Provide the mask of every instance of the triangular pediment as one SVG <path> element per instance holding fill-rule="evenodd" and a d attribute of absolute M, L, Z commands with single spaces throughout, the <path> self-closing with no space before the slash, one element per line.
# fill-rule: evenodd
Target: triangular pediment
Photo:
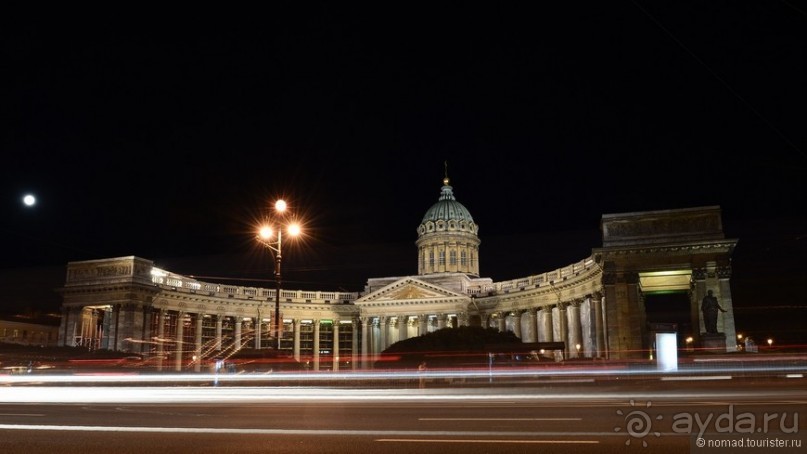
<path fill-rule="evenodd" d="M 355 304 L 400 301 L 417 301 L 428 302 L 458 298 L 468 298 L 466 296 L 438 286 L 410 277 L 406 277 L 396 281 L 362 297 L 356 300 Z"/>

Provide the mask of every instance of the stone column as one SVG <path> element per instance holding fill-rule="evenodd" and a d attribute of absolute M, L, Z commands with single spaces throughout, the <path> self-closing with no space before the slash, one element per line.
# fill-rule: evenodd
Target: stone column
<path fill-rule="evenodd" d="M 243 320 L 239 315 L 234 318 L 234 327 L 235 331 L 234 335 L 235 349 L 237 351 L 241 349 L 242 345 L 242 326 Z"/>
<path fill-rule="evenodd" d="M 333 323 L 333 337 L 332 360 L 333 360 L 332 369 L 335 372 L 339 370 L 340 354 L 339 331 L 339 320 L 334 318 Z"/>
<path fill-rule="evenodd" d="M 101 324 L 101 331 L 103 331 L 103 336 L 101 340 L 101 348 L 108 350 L 112 350 L 112 342 L 115 340 L 110 337 L 110 332 L 112 332 L 112 316 L 113 312 L 111 307 L 106 309 L 102 309 Z M 77 312 L 73 318 L 74 321 L 81 320 L 81 312 Z"/>
<path fill-rule="evenodd" d="M 254 349 L 261 349 L 261 333 L 262 317 L 260 309 L 258 311 L 258 315 L 255 319 L 255 322 L 253 326 L 254 330 Z"/>
<path fill-rule="evenodd" d="M 447 315 L 442 313 L 436 315 L 437 325 L 437 329 L 439 330 L 445 328 L 446 324 Z"/>
<path fill-rule="evenodd" d="M 519 310 L 513 310 L 512 313 L 512 319 L 513 332 L 518 339 L 522 339 L 521 318 L 523 311 Z M 523 338 L 522 341 L 523 343 Z"/>
<path fill-rule="evenodd" d="M 722 317 L 723 327 L 722 331 L 726 337 L 726 352 L 737 352 L 736 346 L 737 338 L 733 309 L 733 304 L 730 283 L 731 269 L 728 265 L 722 267 L 717 267 L 716 272 L 718 279 L 718 289 L 719 303 L 726 312 L 718 314 L 718 322 Z"/>
<path fill-rule="evenodd" d="M 184 312 L 180 311 L 177 314 L 177 326 L 175 360 L 175 371 L 182 371 L 182 364 L 184 345 Z"/>
<path fill-rule="evenodd" d="M 139 339 L 142 334 L 143 322 L 143 312 L 138 304 L 130 303 L 120 304 L 119 310 L 120 314 L 117 331 L 117 351 L 133 352 L 133 345 L 131 341 Z"/>
<path fill-rule="evenodd" d="M 602 358 L 606 357 L 605 346 L 604 313 L 603 309 L 604 301 L 602 295 L 596 292 L 591 298 L 591 303 L 593 310 L 595 338 L 594 340 L 595 346 L 595 357 Z"/>
<path fill-rule="evenodd" d="M 145 306 L 147 307 L 143 307 L 143 315 L 144 323 L 143 321 L 142 341 L 140 351 L 141 353 L 148 354 L 151 352 L 152 338 L 152 319 L 153 309 L 149 306 Z"/>
<path fill-rule="evenodd" d="M 580 355 L 582 350 L 578 350 L 578 345 L 580 345 L 580 349 L 582 349 L 582 332 L 580 320 L 580 309 L 578 303 L 574 302 L 568 306 L 567 310 L 568 328 L 568 346 L 567 350 L 569 353 L 569 357 L 574 358 L 578 358 Z"/>
<path fill-rule="evenodd" d="M 524 340 L 526 342 L 538 342 L 538 338 L 537 335 L 538 331 L 537 322 L 537 311 L 534 307 L 527 310 L 528 332 Z"/>
<path fill-rule="evenodd" d="M 110 340 L 109 347 L 111 351 L 118 351 L 118 340 L 121 304 L 112 305 L 111 322 L 109 328 L 109 336 Z M 81 311 L 79 308 L 79 311 L 76 315 L 74 325 L 81 320 Z M 73 334 L 70 345 L 75 345 L 75 328 L 74 326 Z"/>
<path fill-rule="evenodd" d="M 581 343 L 582 347 L 581 351 L 581 355 L 588 358 L 596 357 L 596 338 L 594 312 L 591 295 L 587 295 L 580 304 L 580 320 L 582 336 Z"/>
<path fill-rule="evenodd" d="M 223 315 L 216 315 L 215 348 L 216 351 L 222 351 L 222 333 Z"/>
<path fill-rule="evenodd" d="M 418 336 L 420 336 L 424 335 L 428 333 L 428 315 L 424 314 L 420 314 L 417 316 L 418 324 Z"/>
<path fill-rule="evenodd" d="M 358 340 L 359 336 L 358 325 L 356 318 L 351 318 L 351 326 L 352 330 L 351 337 L 351 369 L 355 370 L 358 366 L 359 354 L 359 345 Z"/>
<path fill-rule="evenodd" d="M 292 320 L 293 328 L 293 356 L 296 361 L 300 363 L 300 337 L 301 319 L 296 318 Z"/>
<path fill-rule="evenodd" d="M 368 325 L 369 317 L 360 317 L 361 331 L 361 365 L 364 370 L 368 367 L 369 355 L 370 356 L 368 339 L 369 333 Z"/>
<path fill-rule="evenodd" d="M 506 316 L 504 312 L 499 312 L 498 315 L 498 330 L 503 333 L 507 331 L 506 326 Z"/>
<path fill-rule="evenodd" d="M 402 341 L 408 339 L 408 322 L 409 316 L 398 316 L 398 331 L 399 329 L 398 341 Z"/>
<path fill-rule="evenodd" d="M 313 370 L 318 372 L 320 363 L 320 319 L 313 319 L 313 327 L 314 331 L 313 336 Z"/>
<path fill-rule="evenodd" d="M 554 331 L 553 325 L 554 326 L 552 318 L 552 308 L 549 306 L 543 306 L 538 314 L 540 321 L 540 328 L 538 334 L 539 342 L 554 342 L 553 330 Z"/>
<path fill-rule="evenodd" d="M 202 352 L 202 342 L 203 320 L 203 314 L 198 313 L 194 314 L 196 322 L 195 331 L 195 343 L 194 354 L 195 358 L 194 365 L 194 372 L 201 372 Z"/>
<path fill-rule="evenodd" d="M 384 351 L 387 347 L 388 322 L 388 318 L 385 316 L 381 316 L 377 318 L 379 320 L 380 342 L 379 349 L 377 353 L 379 354 Z"/>
<path fill-rule="evenodd" d="M 553 310 L 553 340 L 556 342 L 564 342 L 564 348 L 559 359 L 564 359 L 568 357 L 568 332 L 566 312 L 564 303 L 558 303 Z"/>
<path fill-rule="evenodd" d="M 158 359 L 157 370 L 162 371 L 163 369 L 164 357 L 164 339 L 165 319 L 164 321 L 165 312 L 161 309 L 156 309 L 157 322 L 157 355 Z"/>
<path fill-rule="evenodd" d="M 70 321 L 70 312 L 68 308 L 63 306 L 61 309 L 61 316 L 59 332 L 58 337 L 58 346 L 68 346 L 67 341 L 68 336 L 67 333 L 67 326 Z"/>

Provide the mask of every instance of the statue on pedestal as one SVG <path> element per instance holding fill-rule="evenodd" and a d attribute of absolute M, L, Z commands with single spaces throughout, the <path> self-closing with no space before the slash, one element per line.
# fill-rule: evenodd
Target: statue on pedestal
<path fill-rule="evenodd" d="M 708 290 L 707 295 L 703 298 L 701 307 L 706 333 L 710 334 L 714 334 L 718 333 L 717 328 L 717 321 L 718 311 L 725 312 L 727 311 L 721 307 L 717 299 L 713 294 L 712 290 Z"/>

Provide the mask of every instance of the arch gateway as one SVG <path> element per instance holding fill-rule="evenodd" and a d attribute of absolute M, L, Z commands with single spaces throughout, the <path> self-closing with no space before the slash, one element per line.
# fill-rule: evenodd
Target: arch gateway
<path fill-rule="evenodd" d="M 677 335 L 692 338 L 695 345 L 734 352 L 735 331 L 730 282 L 732 253 L 738 240 L 724 238 L 720 206 L 602 215 L 602 247 L 592 249 L 590 256 L 562 268 L 500 282 L 479 276 L 478 227 L 468 211 L 456 199 L 446 177 L 438 201 L 427 212 L 417 230 L 417 276 L 369 278 L 363 292 L 280 290 L 280 351 L 299 361 L 308 362 L 315 371 L 370 367 L 374 359 L 392 343 L 439 329 L 473 325 L 512 331 L 525 342 L 563 342 L 564 350 L 551 353 L 556 358 L 645 359 L 653 347 L 651 334 L 657 327 L 649 325 L 645 301 L 654 294 L 676 292 L 688 301 L 690 329 Z M 65 285 L 59 289 L 63 299 L 58 345 L 108 349 L 153 356 L 159 369 L 200 371 L 211 358 L 225 358 L 243 348 L 273 348 L 278 343 L 272 330 L 276 289 L 236 286 L 205 282 L 155 267 L 151 260 L 130 256 L 68 263 Z M 710 289 L 726 312 L 718 314 L 717 333 L 706 333 L 699 304 Z"/>

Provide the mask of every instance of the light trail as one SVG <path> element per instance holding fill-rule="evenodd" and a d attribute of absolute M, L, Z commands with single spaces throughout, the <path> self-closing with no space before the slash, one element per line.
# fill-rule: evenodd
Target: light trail
<path fill-rule="evenodd" d="M 308 436 L 319 435 L 333 435 L 387 437 L 393 436 L 402 437 L 457 437 L 457 442 L 540 442 L 549 443 L 553 442 L 564 443 L 599 443 L 594 440 L 569 441 L 559 440 L 534 440 L 541 437 L 572 437 L 581 436 L 590 437 L 595 436 L 599 437 L 614 436 L 624 437 L 624 434 L 616 434 L 612 432 L 570 432 L 512 431 L 447 431 L 363 430 L 321 429 L 279 429 L 196 427 L 155 427 L 105 426 L 49 425 L 26 425 L 0 424 L 0 430 L 62 431 L 85 432 L 119 432 L 142 433 L 183 433 L 206 434 L 243 434 Z M 530 440 L 479 440 L 479 437 L 524 437 Z M 429 439 L 408 438 L 396 439 L 402 441 L 416 441 Z M 375 441 L 389 441 L 394 440 L 383 438 Z"/>
<path fill-rule="evenodd" d="M 681 367 L 676 371 L 667 371 L 647 366 L 628 368 L 604 366 L 590 367 L 555 367 L 500 369 L 441 369 L 422 371 L 402 370 L 390 371 L 290 372 L 245 373 L 176 373 L 144 372 L 137 369 L 109 372 L 87 372 L 80 368 L 64 374 L 56 374 L 51 370 L 26 374 L 12 374 L 0 375 L 0 385 L 23 385 L 55 383 L 68 384 L 105 383 L 169 383 L 173 384 L 208 383 L 220 384 L 231 383 L 259 383 L 264 384 L 297 382 L 301 385 L 314 383 L 345 384 L 356 381 L 387 382 L 399 380 L 469 380 L 473 381 L 532 380 L 540 383 L 542 379 L 548 383 L 583 383 L 597 380 L 642 379 L 679 380 L 705 380 L 758 375 L 794 378 L 803 378 L 807 370 L 807 360 L 803 357 L 793 357 L 779 364 L 772 364 L 759 361 L 742 362 L 734 365 L 721 365 L 717 363 L 700 363 L 694 366 Z"/>
<path fill-rule="evenodd" d="M 423 389 L 397 388 L 342 388 L 335 393 L 332 387 L 163 387 L 155 386 L 135 387 L 93 386 L 71 387 L 37 387 L 0 387 L 0 403 L 102 404 L 106 403 L 139 404 L 160 403 L 209 404 L 220 403 L 224 404 L 245 403 L 286 404 L 290 402 L 350 402 L 373 403 L 430 402 L 461 402 L 465 405 L 472 404 L 498 404 L 516 401 L 521 404 L 538 403 L 561 403 L 565 405 L 576 402 L 597 400 L 622 404 L 636 398 L 636 391 L 623 391 L 603 390 L 559 392 L 555 389 L 519 387 L 493 388 L 445 388 Z M 742 390 L 719 390 L 697 391 L 675 390 L 640 393 L 643 400 L 689 399 L 695 401 L 737 401 L 767 399 L 784 401 L 807 402 L 807 388 L 792 389 Z"/>

